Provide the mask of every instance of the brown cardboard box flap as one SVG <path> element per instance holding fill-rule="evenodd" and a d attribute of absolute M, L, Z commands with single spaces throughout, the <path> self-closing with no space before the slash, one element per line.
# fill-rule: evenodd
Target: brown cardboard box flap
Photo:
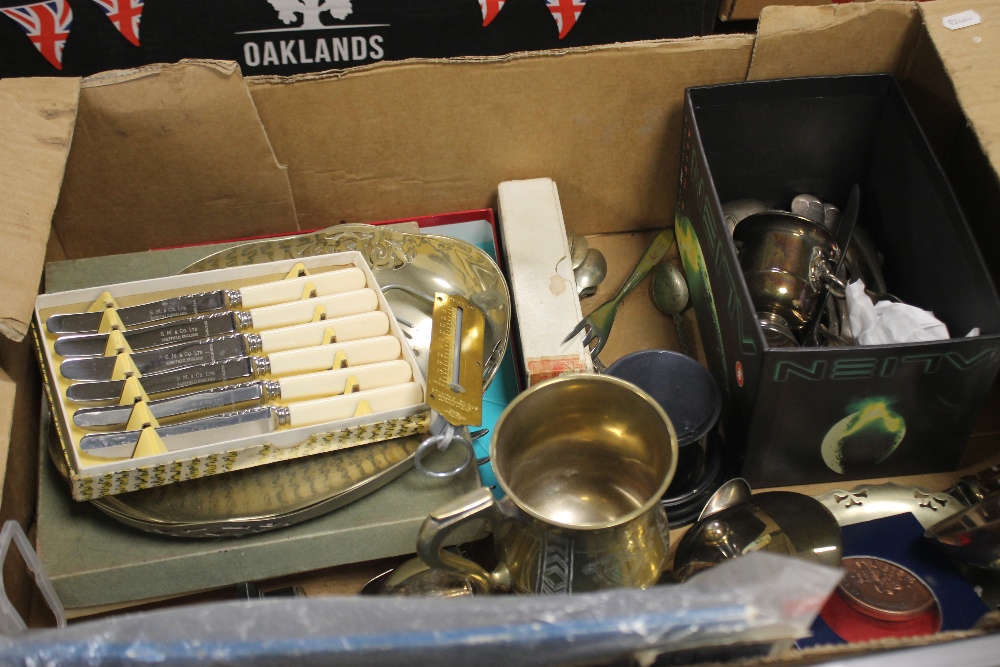
<path fill-rule="evenodd" d="M 775 4 L 775 0 L 722 0 L 719 11 L 719 18 L 723 21 L 756 20 L 760 15 L 762 10 L 767 6 Z M 800 6 L 813 6 L 829 4 L 830 0 L 780 0 L 781 4 Z"/>
<path fill-rule="evenodd" d="M 983 151 L 996 171 L 1000 158 L 1000 4 L 993 0 L 935 0 L 935 2 L 921 3 L 920 8 L 928 31 L 955 89 L 959 102 L 978 138 Z M 944 26 L 943 19 L 968 10 L 974 11 L 980 18 L 980 24 L 953 30 Z"/>
<path fill-rule="evenodd" d="M 554 52 L 517 54 L 509 57 L 387 63 L 322 77 L 250 79 L 250 90 L 278 157 L 288 168 L 302 227 L 321 227 L 343 220 L 355 222 L 492 206 L 498 182 L 547 176 L 559 183 L 567 227 L 578 233 L 592 234 L 629 229 L 661 227 L 672 221 L 674 193 L 678 164 L 673 147 L 681 130 L 681 110 L 678 103 L 686 86 L 744 80 L 753 41 L 752 35 L 730 35 L 696 39 L 621 45 Z"/>
<path fill-rule="evenodd" d="M 10 448 L 11 432 L 14 415 L 16 384 L 7 373 L 0 369 L 0 489 L 2 489 L 6 475 L 8 453 Z"/>
<path fill-rule="evenodd" d="M 4 240 L 0 245 L 0 282 L 5 288 L 4 299 L 0 300 L 0 333 L 16 341 L 22 340 L 27 332 L 42 272 L 51 219 L 59 193 L 77 113 L 79 79 L 0 79 L 0 140 L 0 201 L 5 202 L 0 217 Z"/>
<path fill-rule="evenodd" d="M 185 61 L 170 65 L 155 65 L 134 70 L 103 73 L 83 80 L 76 131 L 66 170 L 66 176 L 53 224 L 68 258 L 75 258 L 138 251 L 181 243 L 193 244 L 298 230 L 285 167 L 278 164 L 236 65 L 211 61 Z"/>
<path fill-rule="evenodd" d="M 753 57 L 748 80 L 756 80 L 802 76 L 834 75 L 847 73 L 882 72 L 902 73 L 912 44 L 917 38 L 920 28 L 919 11 L 915 3 L 869 3 L 865 2 L 817 7 L 767 7 L 761 14 Z"/>

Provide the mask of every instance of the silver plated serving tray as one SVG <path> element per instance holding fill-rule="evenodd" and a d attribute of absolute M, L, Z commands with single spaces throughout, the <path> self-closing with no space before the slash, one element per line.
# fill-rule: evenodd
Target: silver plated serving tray
<path fill-rule="evenodd" d="M 280 462 L 259 467 L 91 500 L 91 505 L 123 524 L 148 532 L 183 538 L 211 538 L 248 535 L 285 527 L 335 510 L 376 490 L 397 478 L 412 467 L 412 455 L 424 437 L 417 435 L 341 450 L 318 456 Z M 58 438 L 54 433 L 48 438 L 50 456 L 61 474 L 67 478 L 66 462 L 58 445 Z"/>
<path fill-rule="evenodd" d="M 499 268 L 486 252 L 471 244 L 444 236 L 407 233 L 375 226 L 345 224 L 314 233 L 252 242 L 215 253 L 187 267 L 181 273 L 187 273 L 348 251 L 360 251 L 367 261 L 394 314 L 401 325 L 425 377 L 430 346 L 432 303 L 434 292 L 455 294 L 466 298 L 485 313 L 486 327 L 484 346 L 484 387 L 488 385 L 498 369 L 508 342 L 511 306 L 509 291 Z"/>
<path fill-rule="evenodd" d="M 964 509 L 964 505 L 947 493 L 929 491 L 921 487 L 900 485 L 893 483 L 862 484 L 850 490 L 835 489 L 815 497 L 831 511 L 840 526 L 845 526 L 904 513 L 911 513 L 923 527 L 927 528 Z"/>
<path fill-rule="evenodd" d="M 226 474 L 91 500 L 91 505 L 120 522 L 145 531 L 171 536 L 211 538 L 254 534 L 287 526 L 330 512 L 380 488 L 413 467 L 413 454 L 424 436 L 420 435 L 386 441 Z M 511 308 L 509 291 L 499 268 L 487 253 L 468 243 L 441 236 L 412 234 L 365 225 L 343 225 L 316 233 L 252 242 L 210 255 L 184 269 L 182 273 L 356 250 L 364 255 L 404 331 L 425 375 L 430 343 L 432 300 L 434 292 L 458 294 L 482 309 L 486 316 L 484 390 L 498 369 L 508 343 Z M 67 473 L 62 452 L 49 450 L 62 475 Z"/>

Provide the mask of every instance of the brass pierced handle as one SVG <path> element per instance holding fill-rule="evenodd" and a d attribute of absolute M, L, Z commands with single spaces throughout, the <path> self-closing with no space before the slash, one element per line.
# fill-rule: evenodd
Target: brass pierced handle
<path fill-rule="evenodd" d="M 469 579 L 472 583 L 476 594 L 489 594 L 501 589 L 509 588 L 509 577 L 504 566 L 499 567 L 496 572 L 487 572 L 484 568 L 470 560 L 443 549 L 444 543 L 451 532 L 470 521 L 485 520 L 493 530 L 499 519 L 495 501 L 489 489 L 480 487 L 437 509 L 425 519 L 419 531 L 417 541 L 417 555 L 431 568 L 447 571 Z"/>

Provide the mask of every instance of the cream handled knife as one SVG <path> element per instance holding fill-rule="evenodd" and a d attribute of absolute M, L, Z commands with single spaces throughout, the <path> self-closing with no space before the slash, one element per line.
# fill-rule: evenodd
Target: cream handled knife
<path fill-rule="evenodd" d="M 373 311 L 378 308 L 378 296 L 370 287 L 348 292 L 241 311 L 232 311 L 171 321 L 134 329 L 128 329 L 122 332 L 127 343 L 135 351 L 195 341 L 251 329 L 262 330 L 279 328 L 311 322 L 320 307 L 326 319 Z M 54 344 L 55 352 L 63 357 L 80 356 L 103 356 L 107 348 L 108 334 L 84 334 L 57 338 Z"/>
<path fill-rule="evenodd" d="M 322 344 L 327 331 L 332 329 L 337 343 L 385 335 L 389 332 L 389 320 L 387 315 L 379 310 L 360 314 L 263 331 L 258 334 L 235 334 L 136 352 L 131 355 L 131 360 L 140 374 L 156 373 L 178 368 L 215 362 L 230 358 L 249 355 L 261 352 L 265 354 Z M 116 356 L 66 358 L 60 365 L 60 372 L 66 379 L 92 381 L 111 380 L 118 360 Z"/>
<path fill-rule="evenodd" d="M 401 352 L 401 343 L 394 336 L 382 336 L 343 343 L 334 343 L 280 352 L 265 356 L 244 356 L 213 363 L 187 367 L 141 376 L 139 382 L 148 396 L 188 388 L 245 379 L 255 379 L 269 375 L 284 376 L 332 369 L 338 354 L 342 352 L 347 366 L 356 366 L 398 359 Z M 74 383 L 66 389 L 66 399 L 76 402 L 103 402 L 120 400 L 126 380 L 103 381 Z"/>
<path fill-rule="evenodd" d="M 219 290 L 170 298 L 154 302 L 119 308 L 116 313 L 126 327 L 147 324 L 163 320 L 237 308 L 249 309 L 277 304 L 301 299 L 305 290 L 309 289 L 313 296 L 323 296 L 366 288 L 366 279 L 364 273 L 356 267 L 342 269 L 249 286 L 233 290 Z M 53 334 L 94 333 L 98 331 L 104 315 L 104 311 L 52 315 L 46 322 L 47 329 Z"/>
<path fill-rule="evenodd" d="M 266 434 L 286 426 L 293 428 L 333 422 L 352 418 L 362 400 L 366 401 L 373 413 L 381 413 L 420 405 L 424 400 L 423 388 L 415 382 L 408 382 L 404 384 L 311 401 L 293 403 L 286 406 L 265 406 L 156 428 L 156 432 L 170 452 Z M 87 455 L 109 458 L 130 458 L 143 431 L 135 431 L 89 434 L 80 439 L 80 449 Z"/>
<path fill-rule="evenodd" d="M 298 400 L 343 394 L 345 390 L 362 391 L 405 383 L 412 379 L 412 369 L 407 361 L 399 360 L 286 377 L 275 380 L 264 380 L 221 387 L 216 387 L 180 395 L 149 401 L 147 405 L 154 417 L 159 420 L 180 417 L 191 419 L 202 413 L 229 411 L 267 403 L 279 399 Z M 133 404 L 78 409 L 73 417 L 74 424 L 82 428 L 125 428 L 133 410 Z M 349 380 L 357 385 L 350 388 L 346 385 Z"/>

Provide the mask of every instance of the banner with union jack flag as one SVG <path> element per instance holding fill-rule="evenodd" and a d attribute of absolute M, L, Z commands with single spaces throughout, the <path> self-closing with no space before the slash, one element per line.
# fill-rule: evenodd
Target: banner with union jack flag
<path fill-rule="evenodd" d="M 572 29 L 576 22 L 579 18 L 586 4 L 586 0 L 545 0 L 555 20 L 559 31 L 559 39 L 564 38 Z"/>
<path fill-rule="evenodd" d="M 413 2 L 390 2 L 383 0 L 0 0 L 0 78 L 19 76 L 86 76 L 107 70 L 128 69 L 189 58 L 220 58 L 239 62 L 244 75 L 290 75 L 414 58 L 437 58 L 457 56 L 496 56 L 527 51 L 711 34 L 717 0 L 419 0 L 420 12 L 412 10 Z"/>
<path fill-rule="evenodd" d="M 127 40 L 136 46 L 140 46 L 139 31 L 139 26 L 145 0 L 93 0 L 104 12 L 112 23 Z"/>
<path fill-rule="evenodd" d="M 69 35 L 73 17 L 71 9 L 65 0 L 47 0 L 32 4 L 2 9 L 1 12 L 11 18 L 20 26 L 43 57 L 55 68 L 61 70 L 64 45 Z"/>
<path fill-rule="evenodd" d="M 488 26 L 499 13 L 503 7 L 506 0 L 479 0 L 479 2 L 483 16 L 483 27 Z"/>

